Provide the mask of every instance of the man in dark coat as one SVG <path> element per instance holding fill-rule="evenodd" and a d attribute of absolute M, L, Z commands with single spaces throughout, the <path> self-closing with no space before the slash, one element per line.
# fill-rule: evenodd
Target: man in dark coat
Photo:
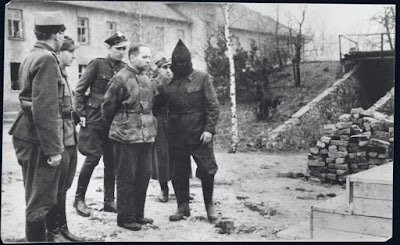
<path fill-rule="evenodd" d="M 173 79 L 160 89 L 161 96 L 167 101 L 169 110 L 168 119 L 168 130 L 170 154 L 170 160 L 174 166 L 174 171 L 172 181 L 177 200 L 178 208 L 176 213 L 170 216 L 170 221 L 178 221 L 190 215 L 189 200 L 190 155 L 192 156 L 198 167 L 196 172 L 196 176 L 201 179 L 202 184 L 203 196 L 209 221 L 216 221 L 217 217 L 213 202 L 214 176 L 218 169 L 213 150 L 213 136 L 216 132 L 216 126 L 219 116 L 218 100 L 212 82 L 211 77 L 206 73 L 192 69 L 191 56 L 189 51 L 180 39 L 173 52 L 171 69 L 174 75 Z"/>
<path fill-rule="evenodd" d="M 77 112 L 81 120 L 81 128 L 79 134 L 79 141 L 78 148 L 81 154 L 85 155 L 86 157 L 79 176 L 74 205 L 78 214 L 86 217 L 90 216 L 90 209 L 86 206 L 85 199 L 85 195 L 94 169 L 98 164 L 101 157 L 103 155 L 104 169 L 104 211 L 109 212 L 116 212 L 116 205 L 114 201 L 115 182 L 114 161 L 113 147 L 112 143 L 108 138 L 109 129 L 110 125 L 102 119 L 100 105 L 103 103 L 107 85 L 112 77 L 126 65 L 122 60 L 128 43 L 126 38 L 122 33 L 118 32 L 105 41 L 109 46 L 109 55 L 105 58 L 98 58 L 90 62 L 82 76 L 76 88 L 75 104 Z M 85 94 L 89 88 L 90 92 L 86 98 Z"/>
<path fill-rule="evenodd" d="M 153 99 L 156 90 L 151 84 L 145 73 L 150 64 L 151 51 L 149 47 L 142 45 L 134 45 L 129 50 L 128 56 L 130 61 L 129 65 L 116 74 L 111 80 L 105 95 L 105 101 L 102 107 L 102 113 L 103 117 L 106 121 L 111 123 L 109 138 L 114 141 L 114 148 L 116 163 L 117 191 L 117 225 L 123 228 L 136 231 L 141 229 L 141 224 L 153 223 L 153 219 L 145 218 L 144 215 L 145 199 L 151 173 L 152 144 L 154 142 L 157 132 L 156 120 L 152 113 Z"/>
<path fill-rule="evenodd" d="M 153 109 L 154 116 L 157 118 L 157 135 L 155 139 L 154 147 L 153 151 L 152 172 L 152 178 L 158 180 L 161 188 L 161 194 L 158 198 L 158 201 L 163 202 L 167 202 L 169 193 L 168 181 L 170 181 L 173 170 L 169 160 L 168 144 L 167 125 L 167 105 L 161 105 L 159 106 L 154 106 Z M 163 58 L 156 62 L 157 68 L 157 72 L 158 76 L 151 80 L 153 86 L 157 88 L 160 86 L 163 79 L 168 80 L 172 79 L 173 74 L 171 70 L 170 71 L 171 62 L 164 58 Z"/>
<path fill-rule="evenodd" d="M 55 237 L 60 237 L 59 228 L 50 226 L 52 222 L 57 219 L 55 212 L 51 212 L 56 208 L 60 176 L 62 171 L 60 163 L 64 149 L 65 136 L 63 134 L 63 118 L 62 111 L 64 98 L 62 76 L 60 70 L 59 61 L 56 53 L 63 43 L 65 29 L 62 12 L 38 12 L 35 18 L 35 33 L 37 41 L 30 53 L 23 61 L 20 66 L 19 75 L 23 87 L 19 97 L 22 109 L 19 113 L 9 132 L 13 137 L 13 143 L 18 161 L 22 168 L 25 191 L 26 208 L 25 210 L 26 238 L 28 242 L 42 242 L 46 240 L 46 225 L 49 233 L 52 233 L 51 241 L 57 241 Z"/>

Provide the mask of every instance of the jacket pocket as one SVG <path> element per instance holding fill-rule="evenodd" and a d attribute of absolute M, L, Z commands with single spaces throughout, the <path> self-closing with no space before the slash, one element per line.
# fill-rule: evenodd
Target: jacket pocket
<path fill-rule="evenodd" d="M 201 88 L 200 86 L 195 86 L 193 87 L 188 87 L 187 89 L 187 93 L 193 93 L 198 92 L 202 89 Z"/>
<path fill-rule="evenodd" d="M 104 99 L 97 98 L 91 97 L 90 96 L 87 102 L 87 106 L 90 107 L 95 108 L 99 108 L 103 102 Z"/>

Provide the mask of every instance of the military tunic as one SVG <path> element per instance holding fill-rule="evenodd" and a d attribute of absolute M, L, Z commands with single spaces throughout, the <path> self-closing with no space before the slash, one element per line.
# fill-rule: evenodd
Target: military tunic
<path fill-rule="evenodd" d="M 104 201 L 109 202 L 114 200 L 115 177 L 114 168 L 114 162 L 113 145 L 108 137 L 110 125 L 102 119 L 100 106 L 104 101 L 104 96 L 108 83 L 113 76 L 125 66 L 125 62 L 113 60 L 108 56 L 105 58 L 98 58 L 91 61 L 82 76 L 76 88 L 75 104 L 77 113 L 81 117 L 86 117 L 86 127 L 81 127 L 79 134 L 79 140 L 78 149 L 86 158 L 79 177 L 76 198 L 84 198 L 90 179 L 94 169 L 98 164 L 101 157 L 103 154 L 104 170 Z M 89 88 L 89 95 L 85 95 Z"/>
<path fill-rule="evenodd" d="M 105 96 L 105 101 L 102 107 L 102 113 L 105 120 L 111 123 L 109 137 L 115 141 L 114 147 L 116 163 L 117 191 L 117 210 L 118 214 L 117 219 L 118 223 L 132 222 L 137 218 L 143 218 L 146 194 L 151 173 L 151 157 L 152 143 L 154 142 L 157 132 L 156 118 L 152 115 L 153 98 L 155 94 L 155 89 L 151 84 L 147 76 L 133 68 L 127 66 L 118 73 L 111 80 Z"/>
<path fill-rule="evenodd" d="M 22 168 L 25 191 L 26 209 L 26 222 L 37 222 L 45 219 L 46 215 L 52 207 L 56 204 L 59 185 L 60 176 L 62 172 L 61 164 L 55 168 L 46 163 L 50 155 L 61 154 L 64 152 L 64 142 L 67 140 L 64 134 L 62 111 L 64 95 L 63 90 L 64 87 L 57 56 L 52 48 L 43 42 L 37 41 L 30 53 L 23 61 L 20 67 L 19 74 L 23 87 L 19 97 L 22 109 L 19 113 L 9 132 L 13 137 L 13 142 L 18 161 Z"/>

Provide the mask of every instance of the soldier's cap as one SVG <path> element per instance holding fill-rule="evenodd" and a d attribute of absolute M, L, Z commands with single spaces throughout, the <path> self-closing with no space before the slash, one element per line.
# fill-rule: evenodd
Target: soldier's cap
<path fill-rule="evenodd" d="M 64 24 L 64 19 L 61 11 L 50 11 L 42 12 L 44 11 L 40 12 L 36 12 L 34 20 L 35 24 L 35 30 L 41 32 L 46 32 L 44 33 L 51 32 L 57 32 L 61 31 L 61 32 L 65 31 L 66 28 Z"/>
<path fill-rule="evenodd" d="M 111 48 L 112 46 L 117 48 L 120 47 L 124 47 L 129 45 L 129 43 L 124 34 L 120 32 L 116 32 L 115 34 L 108 38 L 108 39 L 104 41 L 107 43 Z"/>
<path fill-rule="evenodd" d="M 67 36 L 64 36 L 64 41 L 60 49 L 60 51 L 73 51 L 79 47 L 79 44 L 74 42 L 74 41 L 71 37 Z"/>
<path fill-rule="evenodd" d="M 186 60 L 186 61 L 188 60 L 190 61 L 191 60 L 191 56 L 190 52 L 186 46 L 180 38 L 174 50 L 173 49 L 172 58 L 173 63 L 175 61 L 181 60 L 179 61 Z"/>
<path fill-rule="evenodd" d="M 160 68 L 163 67 L 167 65 L 171 65 L 171 61 L 166 59 L 167 58 L 163 57 L 155 63 L 159 69 Z"/>

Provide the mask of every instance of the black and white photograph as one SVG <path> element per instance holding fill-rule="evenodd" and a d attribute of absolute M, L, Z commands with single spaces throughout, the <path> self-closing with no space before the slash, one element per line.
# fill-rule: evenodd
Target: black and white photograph
<path fill-rule="evenodd" d="M 393 180 L 394 176 L 396 12 L 396 2 L 372 3 L 197 2 L 185 1 L 104 1 L 12 0 L 4 3 L 2 164 L 1 169 L 1 241 L 6 244 L 37 243 L 130 242 L 296 242 L 346 241 L 385 242 L 397 236 L 393 226 Z"/>

